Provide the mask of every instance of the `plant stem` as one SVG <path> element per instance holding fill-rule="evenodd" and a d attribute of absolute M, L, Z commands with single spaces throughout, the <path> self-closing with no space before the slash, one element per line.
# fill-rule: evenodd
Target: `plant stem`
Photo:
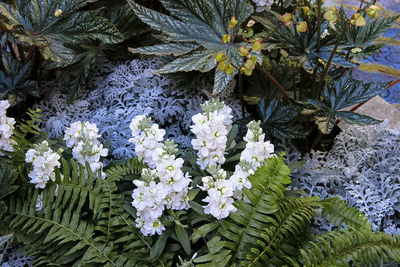
<path fill-rule="evenodd" d="M 240 101 L 242 108 L 242 116 L 244 119 L 245 115 L 245 105 L 243 97 L 243 74 L 239 74 L 239 80 L 238 78 L 239 84 L 238 83 L 239 95 Z"/>
<path fill-rule="evenodd" d="M 333 58 L 337 50 L 343 36 L 343 35 L 338 38 L 334 48 L 328 60 L 321 76 L 319 88 L 318 95 L 318 99 L 321 95 L 322 89 L 324 85 L 324 81 L 326 76 L 328 72 Z"/>
<path fill-rule="evenodd" d="M 320 52 L 321 32 L 321 12 L 322 0 L 318 0 L 318 5 L 317 24 L 317 53 Z"/>
<path fill-rule="evenodd" d="M 286 90 L 284 88 L 268 71 L 260 65 L 258 64 L 255 66 L 264 73 L 279 89 L 284 97 L 286 98 L 290 98 L 289 97 Z"/>
<path fill-rule="evenodd" d="M 362 6 L 363 6 L 365 0 L 362 0 L 359 7 L 357 11 L 357 13 L 361 11 L 362 10 Z"/>
<path fill-rule="evenodd" d="M 263 39 L 262 38 L 262 42 L 266 41 L 268 39 L 272 36 L 282 27 L 283 23 L 281 21 L 278 26 L 273 30 L 275 31 L 273 31 L 269 34 Z"/>

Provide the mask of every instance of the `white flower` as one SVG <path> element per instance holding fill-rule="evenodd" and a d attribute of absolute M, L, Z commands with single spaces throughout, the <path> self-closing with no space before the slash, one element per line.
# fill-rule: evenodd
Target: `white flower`
<path fill-rule="evenodd" d="M 257 6 L 256 11 L 257 12 L 262 12 L 267 9 L 270 9 L 272 5 L 274 2 L 274 0 L 253 0 L 253 1 L 256 5 Z"/>
<path fill-rule="evenodd" d="M 49 146 L 47 141 L 43 141 L 41 144 L 35 145 L 33 149 L 29 149 L 26 153 L 25 158 L 26 163 L 32 163 L 33 169 L 28 175 L 29 178 L 31 178 L 30 183 L 36 184 L 34 188 L 39 188 L 43 189 L 46 185 L 49 180 L 55 181 L 55 167 L 60 167 L 60 154 L 53 152 Z"/>
<path fill-rule="evenodd" d="M 148 117 L 143 115 L 140 115 L 133 118 L 129 128 L 132 130 L 132 138 L 128 140 L 135 145 L 135 154 L 152 168 L 155 168 L 156 164 L 153 158 L 155 158 L 154 151 L 160 150 L 163 146 L 162 142 L 165 134 L 166 133 L 164 129 L 159 129 L 159 126 L 156 124 L 150 125 L 151 121 Z"/>
<path fill-rule="evenodd" d="M 102 169 L 103 165 L 101 161 L 101 157 L 106 157 L 108 153 L 108 149 L 104 148 L 102 144 L 97 140 L 100 136 L 98 133 L 98 129 L 95 123 L 83 122 L 78 121 L 71 124 L 71 126 L 66 129 L 64 139 L 66 141 L 67 147 L 73 147 L 72 152 L 73 158 L 77 160 L 80 164 L 84 165 L 88 163 L 93 174 L 97 174 L 98 170 Z M 106 174 L 101 170 L 101 175 L 102 179 L 106 179 Z"/>
<path fill-rule="evenodd" d="M 192 118 L 194 125 L 191 126 L 191 131 L 196 135 L 196 139 L 193 139 L 191 143 L 194 149 L 198 151 L 197 156 L 197 164 L 199 164 L 200 168 L 204 170 L 210 165 L 221 164 L 225 163 L 225 151 L 227 139 L 227 136 L 231 128 L 232 118 L 232 110 L 221 102 L 214 100 L 208 101 L 204 104 L 202 106 L 204 113 L 200 113 L 193 116 Z"/>
<path fill-rule="evenodd" d="M 95 123 L 93 123 L 77 121 L 73 123 L 65 130 L 65 134 L 64 139 L 66 141 L 67 147 L 71 148 L 78 145 L 79 142 L 99 143 L 97 139 L 101 136 L 98 133 L 98 129 Z"/>
<path fill-rule="evenodd" d="M 15 119 L 6 116 L 6 111 L 9 107 L 10 105 L 8 101 L 7 100 L 4 100 L 0 101 L 0 149 L 6 151 L 13 151 L 13 143 L 11 139 L 10 141 L 10 138 L 13 133 L 15 123 Z M 0 151 L 0 156 L 4 155 Z"/>
<path fill-rule="evenodd" d="M 329 35 L 329 33 L 328 29 L 325 29 L 321 34 L 320 36 L 322 40 L 323 39 L 327 36 Z"/>

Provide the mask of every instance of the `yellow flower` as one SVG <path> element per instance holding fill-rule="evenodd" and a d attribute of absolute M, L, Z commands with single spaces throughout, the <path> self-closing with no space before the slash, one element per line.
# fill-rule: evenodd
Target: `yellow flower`
<path fill-rule="evenodd" d="M 231 41 L 231 35 L 229 34 L 224 34 L 222 38 L 223 44 L 228 43 Z"/>
<path fill-rule="evenodd" d="M 58 18 L 59 17 L 62 15 L 63 11 L 61 9 L 57 9 L 54 14 L 54 16 Z"/>
<path fill-rule="evenodd" d="M 307 30 L 307 22 L 303 21 L 302 21 L 300 22 L 296 25 L 296 28 L 299 33 L 300 32 L 306 32 Z"/>

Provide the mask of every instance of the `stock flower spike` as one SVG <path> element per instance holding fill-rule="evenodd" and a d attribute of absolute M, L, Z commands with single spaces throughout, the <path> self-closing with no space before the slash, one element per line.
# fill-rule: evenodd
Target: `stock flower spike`
<path fill-rule="evenodd" d="M 165 209 L 180 210 L 189 209 L 187 196 L 191 180 L 189 174 L 182 171 L 183 163 L 183 159 L 176 157 L 177 148 L 173 141 L 168 140 L 163 143 L 164 130 L 159 128 L 157 124 L 151 124 L 151 120 L 145 116 L 139 115 L 132 119 L 131 127 L 133 136 L 132 141 L 135 145 L 135 151 L 140 159 L 145 160 L 151 167 L 142 169 L 141 180 L 134 180 L 133 182 L 136 186 L 132 193 L 132 206 L 136 208 L 137 212 L 136 227 L 140 228 L 142 234 L 146 236 L 156 234 L 160 235 L 166 229 L 160 220 Z"/>
<path fill-rule="evenodd" d="M 13 133 L 15 123 L 15 119 L 6 116 L 6 111 L 9 107 L 10 105 L 8 101 L 7 100 L 4 100 L 0 101 L 0 149 L 6 151 L 13 151 L 13 143 L 10 139 Z M 0 151 L 0 156 L 4 155 Z"/>

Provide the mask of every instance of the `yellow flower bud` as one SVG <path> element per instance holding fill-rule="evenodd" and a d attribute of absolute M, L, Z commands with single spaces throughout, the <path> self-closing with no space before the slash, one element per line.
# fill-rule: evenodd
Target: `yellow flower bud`
<path fill-rule="evenodd" d="M 61 9 L 57 9 L 54 14 L 54 16 L 58 18 L 59 17 L 62 15 L 63 11 Z"/>
<path fill-rule="evenodd" d="M 303 21 L 302 21 L 300 22 L 296 25 L 296 28 L 299 33 L 300 32 L 306 32 L 307 30 L 307 22 Z"/>
<path fill-rule="evenodd" d="M 215 57 L 218 63 L 219 62 L 220 62 L 226 59 L 226 57 L 224 53 L 220 52 L 221 53 L 217 53 Z"/>
<path fill-rule="evenodd" d="M 252 43 L 252 50 L 256 51 L 261 50 L 262 46 L 262 41 L 259 39 L 255 39 L 257 40 L 253 40 Z"/>
<path fill-rule="evenodd" d="M 239 50 L 239 54 L 244 57 L 247 57 L 249 54 L 249 50 L 244 46 L 240 46 L 238 50 Z"/>
<path fill-rule="evenodd" d="M 337 22 L 338 18 L 338 11 L 336 7 L 332 7 L 324 13 L 324 18 L 328 21 L 333 24 L 333 23 Z"/>
<path fill-rule="evenodd" d="M 225 72 L 229 75 L 231 75 L 233 72 L 235 68 L 234 67 L 232 64 L 229 64 L 226 69 Z"/>
<path fill-rule="evenodd" d="M 244 66 L 243 64 L 244 68 L 248 69 L 249 70 L 253 70 L 255 67 L 255 63 L 252 59 L 248 59 L 244 64 Z"/>
<path fill-rule="evenodd" d="M 366 21 L 364 17 L 359 13 L 355 13 L 352 17 L 350 21 L 351 24 L 355 26 L 364 26 L 366 25 Z"/>
<path fill-rule="evenodd" d="M 311 15 L 311 11 L 309 7 L 306 6 L 302 8 L 304 12 L 307 16 L 310 16 Z"/>
<path fill-rule="evenodd" d="M 241 67 L 241 73 L 243 73 L 247 76 L 251 76 L 252 74 L 252 70 L 246 69 L 245 67 Z"/>
<path fill-rule="evenodd" d="M 351 49 L 351 52 L 355 54 L 363 51 L 362 50 L 362 49 L 358 47 Z"/>
<path fill-rule="evenodd" d="M 285 13 L 282 17 L 282 20 L 285 26 L 289 26 L 292 25 L 293 20 L 294 18 L 293 14 L 289 13 Z"/>
<path fill-rule="evenodd" d="M 222 40 L 223 44 L 228 43 L 231 41 L 231 35 L 229 34 L 224 34 Z"/>
<path fill-rule="evenodd" d="M 221 71 L 225 71 L 226 70 L 228 65 L 227 64 L 225 61 L 221 61 L 218 65 L 218 69 Z"/>
<path fill-rule="evenodd" d="M 236 16 L 232 16 L 230 22 L 229 29 L 233 29 L 237 24 L 238 22 L 235 17 Z"/>
<path fill-rule="evenodd" d="M 377 12 L 382 9 L 380 6 L 374 5 L 369 6 L 366 10 L 367 14 L 373 18 L 378 18 L 378 16 Z"/>

